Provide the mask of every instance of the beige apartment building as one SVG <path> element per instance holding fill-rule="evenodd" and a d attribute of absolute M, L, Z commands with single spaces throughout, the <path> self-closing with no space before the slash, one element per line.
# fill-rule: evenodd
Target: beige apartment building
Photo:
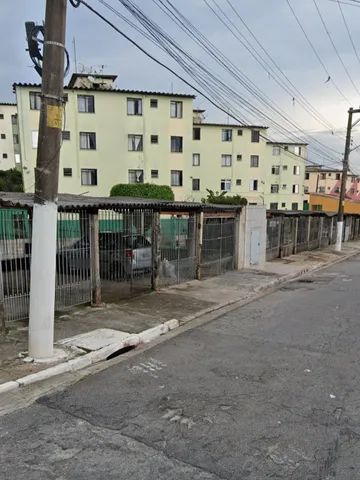
<path fill-rule="evenodd" d="M 112 185 L 119 183 L 150 183 L 171 185 L 177 200 L 200 201 L 207 193 L 207 189 L 245 196 L 250 203 L 281 209 L 302 208 L 306 153 L 306 145 L 271 143 L 267 141 L 267 127 L 209 123 L 204 120 L 204 111 L 193 109 L 194 95 L 117 89 L 115 85 L 116 75 L 100 75 L 74 74 L 65 90 L 64 121 L 60 163 L 59 192 L 99 196 L 108 196 Z M 18 108 L 21 154 L 25 191 L 34 191 L 34 169 L 36 160 L 39 114 L 41 101 L 39 84 L 14 84 Z"/>
<path fill-rule="evenodd" d="M 6 170 L 21 166 L 19 137 L 17 115 L 17 107 L 15 103 L 0 103 L 0 170 Z"/>

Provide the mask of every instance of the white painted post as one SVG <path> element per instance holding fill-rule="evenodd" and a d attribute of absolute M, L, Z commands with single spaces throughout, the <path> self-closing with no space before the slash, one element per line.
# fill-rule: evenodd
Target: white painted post
<path fill-rule="evenodd" d="M 337 222 L 337 229 L 336 242 L 334 248 L 335 251 L 339 252 L 341 251 L 342 243 L 343 231 L 344 223 L 342 220 L 341 222 Z"/>

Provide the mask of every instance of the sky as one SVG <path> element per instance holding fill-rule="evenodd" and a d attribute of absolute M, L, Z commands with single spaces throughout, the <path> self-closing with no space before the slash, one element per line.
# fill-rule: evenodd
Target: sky
<path fill-rule="evenodd" d="M 342 158 L 348 108 L 360 106 L 360 7 L 342 4 L 342 10 L 354 43 L 357 56 L 349 38 L 337 1 L 327 0 L 289 0 L 319 57 L 314 54 L 290 9 L 287 0 L 171 0 L 174 6 L 194 24 L 210 42 L 226 56 L 228 61 L 252 82 L 256 91 L 249 92 L 220 64 L 212 59 L 167 17 L 159 8 L 155 0 L 133 0 L 149 18 L 157 23 L 188 52 L 202 63 L 243 99 L 258 108 L 257 112 L 249 114 L 240 104 L 231 108 L 238 118 L 244 118 L 255 124 L 270 125 L 269 134 L 272 140 L 284 140 L 283 134 L 272 122 L 287 128 L 291 135 L 303 138 L 305 130 L 311 149 L 309 155 L 310 161 L 326 164 L 324 149 L 317 141 L 334 150 L 325 152 L 333 159 L 327 165 L 339 166 Z M 77 68 L 79 72 L 100 72 L 118 75 L 117 86 L 121 88 L 193 93 L 190 87 L 148 58 L 82 5 L 75 10 L 68 2 L 66 44 L 71 60 L 70 72 L 75 72 L 74 51 L 74 37 L 76 42 Z M 24 21 L 43 22 L 46 0 L 0 0 L 1 37 L 7 40 L 0 43 L 0 101 L 14 101 L 12 82 L 40 82 L 40 78 L 34 70 L 26 49 Z M 97 0 L 87 0 L 89 4 L 102 13 L 119 28 L 195 86 L 194 80 L 182 70 L 180 65 L 117 17 Z M 293 95 L 278 86 L 267 66 L 263 67 L 258 64 L 264 54 L 237 15 L 236 12 L 298 91 Z M 194 107 L 207 109 L 206 116 L 207 121 L 233 122 L 229 115 L 218 110 L 197 93 Z M 303 109 L 300 103 L 300 93 L 332 126 L 326 127 Z M 216 7 L 214 1 L 220 6 L 228 17 L 223 25 L 208 6 Z M 239 40 L 243 34 L 261 54 L 252 56 Z M 351 164 L 354 171 L 360 172 L 360 148 L 351 154 Z M 118 0 L 106 0 L 110 5 L 137 23 Z M 337 56 L 317 12 L 315 2 L 318 6 L 341 60 Z M 360 131 L 354 128 L 353 146 L 360 144 Z M 267 107 L 255 97 L 259 88 L 268 103 Z M 232 105 L 234 100 L 228 94 L 227 101 Z"/>

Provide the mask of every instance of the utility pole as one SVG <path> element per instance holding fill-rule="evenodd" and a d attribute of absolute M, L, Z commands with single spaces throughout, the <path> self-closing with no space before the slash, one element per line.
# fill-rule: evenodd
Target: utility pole
<path fill-rule="evenodd" d="M 342 242 L 344 222 L 344 208 L 346 189 L 347 178 L 347 174 L 349 169 L 349 158 L 351 151 L 351 135 L 352 129 L 360 120 L 358 120 L 354 123 L 352 123 L 353 113 L 360 113 L 360 109 L 349 108 L 348 113 L 348 119 L 347 130 L 343 163 L 343 170 L 341 182 L 341 188 L 340 192 L 338 212 L 337 221 L 337 234 L 335 247 L 335 251 L 340 252 L 342 247 Z"/>
<path fill-rule="evenodd" d="M 64 62 L 66 17 L 67 0 L 46 0 L 42 77 L 41 104 L 37 158 L 35 173 L 35 189 L 32 230 L 32 246 L 29 333 L 29 355 L 36 359 L 44 359 L 53 356 L 55 291 L 57 210 L 59 162 L 62 130 Z"/>

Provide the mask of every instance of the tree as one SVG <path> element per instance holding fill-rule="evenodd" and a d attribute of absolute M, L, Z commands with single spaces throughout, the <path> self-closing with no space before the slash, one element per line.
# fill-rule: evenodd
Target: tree
<path fill-rule="evenodd" d="M 214 192 L 213 190 L 207 189 L 208 194 L 207 197 L 202 199 L 203 203 L 215 204 L 230 205 L 235 205 L 246 206 L 248 202 L 246 198 L 239 195 L 227 195 L 226 191 L 220 193 L 218 192 Z"/>
<path fill-rule="evenodd" d="M 23 186 L 22 173 L 18 170 L 14 168 L 7 170 L 0 170 L 0 191 L 11 192 L 24 192 Z"/>

